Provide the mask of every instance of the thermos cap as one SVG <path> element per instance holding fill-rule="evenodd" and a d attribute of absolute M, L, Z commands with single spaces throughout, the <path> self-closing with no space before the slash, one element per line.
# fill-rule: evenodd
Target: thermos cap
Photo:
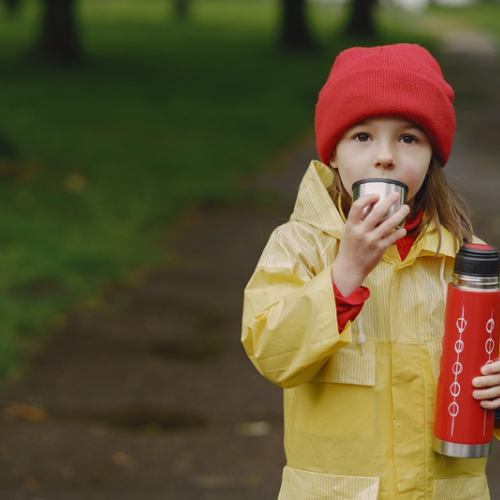
<path fill-rule="evenodd" d="M 393 184 L 405 189 L 407 192 L 408 190 L 408 186 L 404 183 L 400 181 L 392 179 L 384 178 L 369 178 L 365 179 L 359 180 L 353 183 L 352 188 L 353 189 L 363 184 L 368 183 L 376 183 L 378 182 L 388 184 Z"/>
<path fill-rule="evenodd" d="M 476 243 L 470 243 L 462 246 L 456 256 L 454 270 L 455 274 L 475 276 L 498 276 L 500 271 L 500 255 L 498 250 L 495 246 Z"/>

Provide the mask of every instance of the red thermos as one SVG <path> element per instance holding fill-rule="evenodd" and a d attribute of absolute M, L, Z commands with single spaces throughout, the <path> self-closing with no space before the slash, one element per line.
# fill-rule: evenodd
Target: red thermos
<path fill-rule="evenodd" d="M 473 398 L 472 394 L 475 389 L 471 383 L 474 378 L 481 375 L 479 368 L 496 360 L 499 352 L 500 300 L 499 273 L 500 259 L 498 249 L 492 246 L 481 244 L 468 244 L 461 247 L 456 256 L 453 278 L 448 287 L 445 316 L 445 325 L 436 400 L 433 449 L 437 452 L 445 456 L 468 458 L 478 458 L 490 455 L 493 436 L 495 411 L 483 409 L 478 401 Z"/>

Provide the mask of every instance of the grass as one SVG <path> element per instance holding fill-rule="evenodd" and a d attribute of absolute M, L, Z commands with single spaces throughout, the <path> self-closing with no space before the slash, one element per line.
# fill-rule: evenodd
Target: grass
<path fill-rule="evenodd" d="M 449 20 L 456 24 L 485 32 L 489 32 L 498 39 L 500 35 L 500 18 L 499 14 L 500 6 L 495 2 L 486 1 L 479 3 L 473 3 L 470 5 L 455 9 L 450 10 L 442 6 L 433 5 L 430 11 L 434 19 L 445 22 Z"/>
<path fill-rule="evenodd" d="M 184 23 L 174 20 L 164 0 L 82 0 L 78 11 L 86 60 L 72 68 L 57 68 L 28 57 L 37 35 L 38 2 L 28 0 L 16 19 L 0 18 L 0 260 L 0 376 L 11 376 L 19 366 L 19 347 L 47 331 L 71 306 L 97 294 L 106 284 L 123 280 L 137 270 L 170 263 L 164 237 L 187 205 L 210 199 L 233 201 L 242 196 L 239 181 L 268 163 L 271 156 L 312 129 L 315 99 L 336 53 L 354 41 L 338 37 L 345 13 L 341 8 L 315 4 L 311 16 L 320 48 L 314 53 L 287 54 L 276 48 L 277 2 L 262 0 L 208 0 L 195 2 L 190 19 Z M 409 16 L 383 11 L 379 23 L 384 26 L 384 35 L 375 42 L 420 41 L 423 37 L 391 28 Z"/>

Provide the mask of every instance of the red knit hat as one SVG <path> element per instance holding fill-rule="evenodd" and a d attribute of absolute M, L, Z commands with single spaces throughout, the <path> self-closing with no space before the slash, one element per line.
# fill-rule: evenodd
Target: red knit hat
<path fill-rule="evenodd" d="M 356 123 L 373 116 L 399 116 L 414 122 L 426 132 L 433 146 L 438 159 L 443 167 L 447 162 L 450 155 L 456 123 L 455 113 L 453 108 L 454 92 L 450 85 L 444 80 L 442 72 L 437 62 L 427 50 L 417 45 L 409 44 L 397 44 L 368 48 L 354 47 L 341 52 L 336 59 L 326 83 L 320 92 L 316 108 L 315 120 L 316 142 L 319 157 L 323 163 L 328 164 L 335 147 L 342 134 Z"/>

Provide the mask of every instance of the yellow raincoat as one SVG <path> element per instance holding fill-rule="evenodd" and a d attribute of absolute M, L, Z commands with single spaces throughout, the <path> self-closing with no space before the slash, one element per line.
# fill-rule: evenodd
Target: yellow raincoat
<path fill-rule="evenodd" d="M 388 248 L 381 262 L 363 282 L 372 293 L 358 317 L 339 334 L 331 275 L 331 265 L 336 256 L 344 222 L 326 190 L 332 179 L 332 172 L 320 162 L 313 161 L 301 184 L 297 201 L 290 221 L 274 231 L 245 290 L 242 339 L 247 354 L 261 374 L 284 389 L 285 440 L 286 462 L 279 500 L 375 500 L 416 499 L 485 500 L 490 498 L 485 473 L 486 459 L 458 459 L 441 456 L 432 450 L 433 420 L 447 285 L 453 270 L 455 250 L 452 235 L 443 228 L 440 251 L 435 258 L 438 236 L 427 231 L 413 246 L 403 263 L 395 246 Z"/>

